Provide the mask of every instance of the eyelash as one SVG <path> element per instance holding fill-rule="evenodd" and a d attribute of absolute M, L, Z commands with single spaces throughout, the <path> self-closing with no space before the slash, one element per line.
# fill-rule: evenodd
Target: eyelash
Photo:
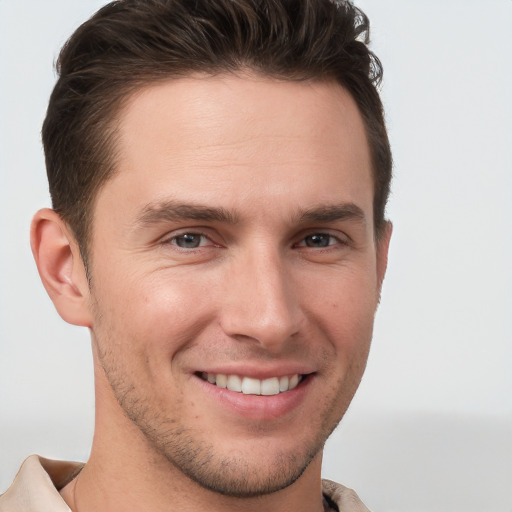
<path fill-rule="evenodd" d="M 345 240 L 338 236 L 322 231 L 315 231 L 302 236 L 301 240 L 292 246 L 295 248 L 313 249 L 319 251 L 326 251 L 334 249 L 337 246 L 345 246 L 349 245 L 349 240 Z M 220 247 L 220 245 L 214 243 L 208 235 L 201 232 L 191 231 L 187 231 L 182 233 L 177 234 L 166 240 L 162 243 L 173 245 L 178 251 L 189 252 L 193 251 L 210 246 Z M 178 244 L 178 240 L 187 237 L 200 237 L 199 245 L 192 247 L 182 247 Z M 307 240 L 314 237 L 323 237 L 328 239 L 328 244 L 324 246 L 307 245 Z M 211 243 L 202 245 L 204 241 L 208 241 Z"/>
<path fill-rule="evenodd" d="M 342 239 L 339 237 L 329 233 L 320 231 L 308 234 L 303 237 L 299 243 L 295 244 L 295 247 L 305 247 L 307 248 L 328 250 L 338 245 L 348 245 L 347 241 Z M 315 246 L 313 245 L 307 245 L 307 240 L 310 239 L 311 240 L 315 237 L 320 237 L 327 238 L 329 242 L 335 242 L 333 243 L 329 243 L 326 245 Z"/>
<path fill-rule="evenodd" d="M 187 252 L 204 247 L 206 246 L 200 244 L 206 240 L 211 241 L 211 245 L 217 246 L 217 244 L 213 243 L 210 237 L 203 233 L 199 232 L 188 231 L 175 235 L 164 242 L 175 246 L 178 250 Z M 199 245 L 195 247 L 183 247 L 179 246 L 177 242 L 179 239 L 183 239 L 188 236 L 191 237 L 200 237 Z"/>

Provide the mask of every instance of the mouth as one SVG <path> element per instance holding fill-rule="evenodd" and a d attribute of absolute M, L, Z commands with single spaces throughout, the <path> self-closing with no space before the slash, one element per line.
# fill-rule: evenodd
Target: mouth
<path fill-rule="evenodd" d="M 254 395 L 271 396 L 276 395 L 290 391 L 298 386 L 308 375 L 295 374 L 284 376 L 267 378 L 262 380 L 250 377 L 237 375 L 218 374 L 203 372 L 198 372 L 196 375 L 205 381 L 220 388 L 224 388 L 230 391 L 236 392 L 248 395 Z"/>

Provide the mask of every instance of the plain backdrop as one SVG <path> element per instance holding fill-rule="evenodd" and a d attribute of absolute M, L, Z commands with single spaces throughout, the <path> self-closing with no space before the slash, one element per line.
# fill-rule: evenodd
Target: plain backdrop
<path fill-rule="evenodd" d="M 383 96 L 395 162 L 395 176 L 388 214 L 395 224 L 390 259 L 367 372 L 352 407 L 326 447 L 324 475 L 355 488 L 371 509 L 382 511 L 512 512 L 512 159 L 512 0 L 359 1 L 371 19 L 373 48 L 384 64 Z M 49 202 L 39 131 L 55 76 L 53 66 L 58 50 L 74 29 L 105 2 L 90 0 L 0 0 L 0 493 L 9 485 L 23 459 L 32 452 L 55 458 L 86 460 L 92 436 L 93 408 L 92 366 L 88 332 L 65 324 L 55 312 L 40 283 L 29 248 L 28 234 L 31 215 Z"/>

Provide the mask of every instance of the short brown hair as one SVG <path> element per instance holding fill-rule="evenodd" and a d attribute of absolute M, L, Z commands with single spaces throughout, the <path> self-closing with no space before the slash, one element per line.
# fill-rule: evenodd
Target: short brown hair
<path fill-rule="evenodd" d="M 335 80 L 349 91 L 357 104 L 365 124 L 372 159 L 374 183 L 374 221 L 377 234 L 382 230 L 391 177 L 392 160 L 381 101 L 377 90 L 382 74 L 380 62 L 368 48 L 369 22 L 365 14 L 345 0 L 119 0 L 108 4 L 77 29 L 61 50 L 57 65 L 59 77 L 52 94 L 42 132 L 51 197 L 54 208 L 69 225 L 77 239 L 85 264 L 96 193 L 115 170 L 116 153 L 116 119 L 123 102 L 133 91 L 149 83 L 199 72 L 214 74 L 249 69 L 266 76 L 289 80 Z"/>

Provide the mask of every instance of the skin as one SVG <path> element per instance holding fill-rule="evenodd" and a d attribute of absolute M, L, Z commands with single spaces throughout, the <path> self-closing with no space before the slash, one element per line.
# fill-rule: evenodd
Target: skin
<path fill-rule="evenodd" d="M 100 190 L 95 206 L 90 255 L 90 280 L 88 284 L 75 240 L 63 221 L 51 210 L 41 210 L 33 221 L 32 244 L 41 277 L 61 316 L 69 322 L 90 327 L 95 365 L 96 429 L 90 460 L 78 477 L 61 492 L 73 510 L 269 510 L 322 511 L 320 478 L 322 446 L 345 412 L 364 372 L 385 268 L 391 227 L 387 225 L 377 242 L 373 226 L 371 162 L 362 119 L 351 96 L 337 84 L 320 82 L 286 82 L 246 74 L 184 78 L 146 87 L 129 99 L 120 115 L 117 172 Z M 223 391 L 199 378 L 200 372 L 228 373 L 262 378 L 300 373 L 308 376 L 296 389 L 270 398 Z"/>

